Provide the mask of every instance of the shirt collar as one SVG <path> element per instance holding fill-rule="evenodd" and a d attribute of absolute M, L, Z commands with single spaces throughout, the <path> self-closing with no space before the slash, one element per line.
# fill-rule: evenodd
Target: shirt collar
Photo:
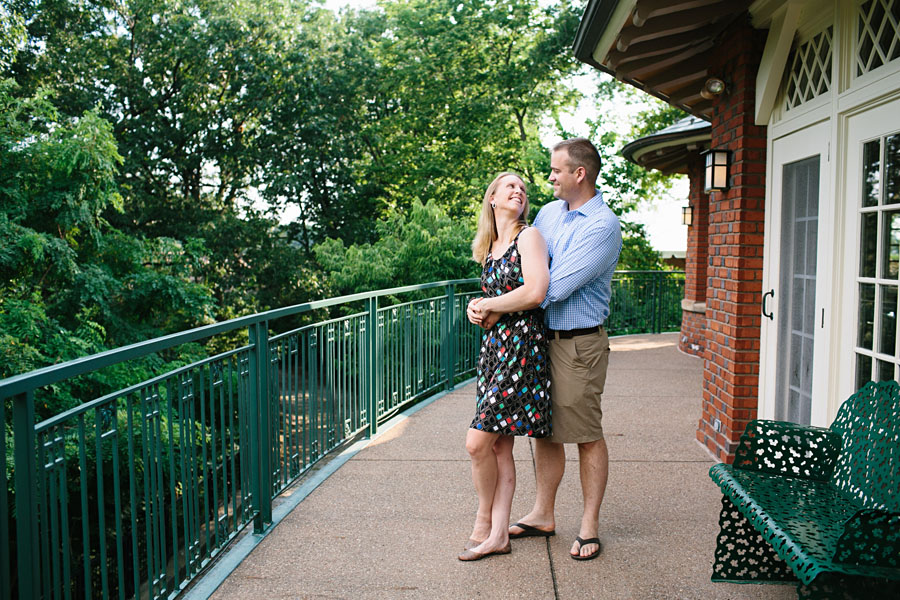
<path fill-rule="evenodd" d="M 580 207 L 573 210 L 585 216 L 589 216 L 595 214 L 604 205 L 601 191 L 595 188 L 595 195 L 590 200 Z M 565 212 L 570 211 L 568 201 L 563 201 L 563 207 Z"/>

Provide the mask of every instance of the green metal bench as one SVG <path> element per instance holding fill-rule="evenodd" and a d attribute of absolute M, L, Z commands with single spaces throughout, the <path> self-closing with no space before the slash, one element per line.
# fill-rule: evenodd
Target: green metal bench
<path fill-rule="evenodd" d="M 894 381 L 867 384 L 844 403 L 830 428 L 808 427 L 785 422 L 757 420 L 750 422 L 740 440 L 733 465 L 717 464 L 710 469 L 710 476 L 724 493 L 712 580 L 742 583 L 797 583 L 799 598 L 900 598 L 900 386 Z"/>

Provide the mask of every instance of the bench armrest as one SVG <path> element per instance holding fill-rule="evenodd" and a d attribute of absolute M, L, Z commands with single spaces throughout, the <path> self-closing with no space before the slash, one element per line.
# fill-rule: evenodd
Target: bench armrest
<path fill-rule="evenodd" d="M 900 513 L 875 509 L 861 509 L 844 524 L 844 531 L 837 543 L 833 560 L 838 563 L 892 568 L 900 570 Z"/>
<path fill-rule="evenodd" d="M 803 426 L 788 422 L 765 420 L 750 421 L 740 439 L 733 465 L 735 469 L 756 471 L 785 476 L 827 481 L 831 479 L 842 440 L 840 436 L 829 429 L 809 426 Z"/>

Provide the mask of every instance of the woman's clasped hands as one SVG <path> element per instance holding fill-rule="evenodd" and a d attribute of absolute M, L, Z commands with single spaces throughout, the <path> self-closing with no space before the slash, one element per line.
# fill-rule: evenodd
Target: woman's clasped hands
<path fill-rule="evenodd" d="M 485 298 L 473 298 L 469 303 L 467 307 L 467 316 L 470 322 L 486 330 L 491 328 L 498 321 L 500 314 L 490 311 L 489 301 Z"/>

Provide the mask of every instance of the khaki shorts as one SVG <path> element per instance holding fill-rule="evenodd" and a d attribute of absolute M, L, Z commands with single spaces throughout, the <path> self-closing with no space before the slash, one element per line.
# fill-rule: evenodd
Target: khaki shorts
<path fill-rule="evenodd" d="M 610 351 L 608 335 L 602 327 L 599 332 L 563 339 L 550 339 L 552 420 L 552 436 L 546 439 L 558 443 L 585 443 L 603 439 L 601 400 L 606 378 Z"/>

